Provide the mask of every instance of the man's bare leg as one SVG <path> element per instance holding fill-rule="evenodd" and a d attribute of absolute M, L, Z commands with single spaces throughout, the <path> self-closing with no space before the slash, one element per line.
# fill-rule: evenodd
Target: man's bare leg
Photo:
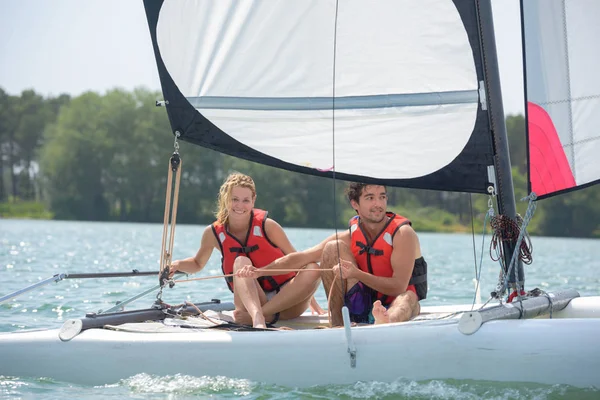
<path fill-rule="evenodd" d="M 388 310 L 385 309 L 379 300 L 374 301 L 372 313 L 375 320 L 375 324 L 389 323 L 394 322 L 402 322 L 407 321 L 419 314 L 420 310 L 420 306 L 416 294 L 410 290 L 398 296 L 394 301 L 393 301 Z"/>
<path fill-rule="evenodd" d="M 242 321 L 244 312 L 247 312 L 251 318 L 253 327 L 258 328 L 266 328 L 265 318 L 262 312 L 262 306 L 266 301 L 266 295 L 255 278 L 243 278 L 234 276 L 234 302 L 236 309 L 234 312 L 234 319 L 239 323 L 247 323 L 247 320 Z M 246 265 L 252 265 L 251 259 L 241 256 L 236 258 L 234 265 L 234 273 Z"/>
<path fill-rule="evenodd" d="M 355 279 L 343 279 L 343 283 L 339 276 L 328 270 L 339 263 L 340 258 L 355 263 L 354 258 L 348 246 L 344 243 L 340 241 L 331 241 L 325 245 L 322 256 L 322 261 L 320 266 L 323 270 L 321 276 L 326 295 L 328 299 L 328 306 L 330 314 L 330 327 L 337 327 L 343 325 L 343 319 L 341 310 L 344 305 L 344 294 L 359 281 Z"/>

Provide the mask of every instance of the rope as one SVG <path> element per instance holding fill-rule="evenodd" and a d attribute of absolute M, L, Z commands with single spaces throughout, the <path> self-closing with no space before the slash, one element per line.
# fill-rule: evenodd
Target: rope
<path fill-rule="evenodd" d="M 232 277 L 237 276 L 234 272 L 233 274 L 219 275 L 204 277 L 184 279 L 182 280 L 171 280 L 168 282 L 178 283 L 182 283 L 194 281 L 208 280 L 213 279 Z M 283 273 L 290 272 L 315 271 L 332 271 L 333 268 L 328 269 L 314 268 L 305 268 L 301 269 L 270 269 L 267 271 L 274 272 L 279 272 Z"/>
<path fill-rule="evenodd" d="M 520 235 L 520 228 L 517 222 L 504 215 L 498 215 L 492 217 L 490 221 L 490 225 L 494 231 L 490 245 L 490 258 L 494 261 L 504 260 L 503 255 L 502 241 L 515 241 Z M 525 240 L 521 240 L 517 251 L 517 247 L 515 247 L 515 253 L 517 253 L 520 260 L 529 265 L 532 261 L 531 242 L 529 235 L 525 234 L 524 236 Z M 496 253 L 496 257 L 494 257 L 493 253 L 494 249 Z"/>
<path fill-rule="evenodd" d="M 179 152 L 179 145 L 177 141 L 181 133 L 175 131 L 174 152 L 169 160 L 165 206 L 164 214 L 163 231 L 161 245 L 159 279 L 160 287 L 156 300 L 161 301 L 163 287 L 168 276 L 168 269 L 172 260 L 178 203 L 179 192 L 181 176 L 181 167 L 182 161 Z M 169 219 L 171 227 L 169 234 L 167 234 L 169 225 Z M 176 173 L 174 185 L 173 184 L 173 173 Z M 171 196 L 174 199 L 171 206 Z"/>
<path fill-rule="evenodd" d="M 549 303 L 550 310 L 549 313 L 549 318 L 552 319 L 553 317 L 553 301 L 550 295 L 545 291 L 541 289 L 537 288 L 535 288 L 528 292 L 527 295 L 529 297 L 537 297 L 541 295 L 542 295 L 548 299 Z"/>
<path fill-rule="evenodd" d="M 504 216 L 500 216 L 499 223 L 496 224 L 494 236 L 499 236 L 500 239 L 493 240 L 490 249 L 490 256 L 494 259 L 491 254 L 492 250 L 492 245 L 499 248 L 496 253 L 502 255 L 502 240 L 510 240 L 517 236 L 515 247 L 510 264 L 507 269 L 502 269 L 499 278 L 497 296 L 502 297 L 508 286 L 508 280 L 514 268 L 517 263 L 517 259 L 521 259 L 524 263 L 528 265 L 532 263 L 532 248 L 531 241 L 526 229 L 534 214 L 537 206 L 536 202 L 537 198 L 536 194 L 532 192 L 531 194 L 520 200 L 522 201 L 529 200 L 528 207 L 526 211 L 524 220 L 519 215 L 516 222 Z M 521 300 L 521 288 L 516 287 L 516 292 L 520 302 Z M 508 233 L 500 228 L 505 228 L 509 224 Z M 520 282 L 520 277 L 516 275 L 516 281 Z M 506 270 L 506 274 L 502 273 Z"/>
<path fill-rule="evenodd" d="M 204 314 L 194 303 L 187 301 L 185 301 L 185 304 L 192 307 L 198 311 L 199 315 L 201 315 L 201 317 L 212 323 L 216 326 L 221 325 Z"/>

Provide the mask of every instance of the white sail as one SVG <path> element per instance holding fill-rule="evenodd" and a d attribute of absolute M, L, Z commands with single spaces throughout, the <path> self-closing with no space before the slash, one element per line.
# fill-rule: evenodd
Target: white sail
<path fill-rule="evenodd" d="M 562 1 L 556 0 L 522 0 L 525 47 L 526 85 L 530 149 L 530 173 L 531 189 L 539 195 L 545 195 L 591 184 L 600 180 L 600 163 L 596 162 L 600 149 L 600 77 L 597 71 L 600 61 L 600 47 L 597 43 L 600 33 L 598 18 L 600 14 L 600 2 L 593 0 Z"/>
<path fill-rule="evenodd" d="M 259 152 L 290 164 L 328 171 L 335 166 L 336 172 L 387 179 L 409 179 L 431 174 L 448 165 L 462 152 L 473 133 L 480 105 L 478 91 L 479 86 L 472 46 L 457 8 L 451 0 L 402 1 L 388 0 L 369 2 L 354 0 L 340 2 L 336 10 L 336 1 L 165 1 L 161 8 L 156 31 L 159 51 L 168 72 L 179 90 L 200 113 L 233 139 Z"/>

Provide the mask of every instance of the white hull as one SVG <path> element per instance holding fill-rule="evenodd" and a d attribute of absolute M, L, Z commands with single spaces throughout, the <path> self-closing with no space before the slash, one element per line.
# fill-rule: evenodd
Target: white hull
<path fill-rule="evenodd" d="M 386 325 L 353 327 L 351 331 L 356 350 L 356 367 L 352 368 L 344 329 L 336 329 L 253 332 L 237 332 L 214 330 L 193 330 L 169 327 L 170 332 L 139 333 L 97 329 L 86 330 L 69 341 L 63 342 L 58 338 L 59 330 L 43 330 L 0 334 L 0 376 L 49 377 L 57 380 L 92 385 L 107 384 L 141 373 L 160 375 L 223 376 L 296 387 L 330 384 L 345 384 L 360 381 L 375 381 L 390 382 L 400 378 L 415 380 L 445 379 L 532 382 L 546 384 L 568 384 L 581 387 L 600 386 L 600 346 L 598 340 L 600 328 L 600 297 L 575 298 L 563 311 L 556 312 L 553 319 L 501 320 L 487 322 L 473 335 L 463 335 L 458 328 L 458 318 L 416 321 Z M 425 313 L 451 310 L 443 307 L 423 308 Z M 470 306 L 458 306 L 454 309 L 467 310 Z"/>

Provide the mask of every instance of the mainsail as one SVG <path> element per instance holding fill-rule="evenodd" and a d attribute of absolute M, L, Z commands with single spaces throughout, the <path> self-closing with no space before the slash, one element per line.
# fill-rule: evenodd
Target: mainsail
<path fill-rule="evenodd" d="M 169 1 L 144 0 L 145 7 L 165 102 L 171 125 L 183 140 L 241 158 L 298 172 L 338 178 L 406 187 L 486 193 L 494 160 L 486 98 L 476 1 L 467 0 L 428 0 L 412 1 L 380 0 L 376 2 L 319 0 L 298 2 L 233 0 Z"/>
<path fill-rule="evenodd" d="M 600 2 L 593 0 L 566 1 L 562 0 L 521 0 L 523 29 L 526 97 L 527 105 L 526 111 L 528 135 L 529 192 L 534 191 L 541 198 L 589 186 L 600 181 L 600 163 L 596 160 L 600 152 L 600 75 L 596 72 L 600 62 L 600 46 L 596 43 L 600 37 L 600 25 L 597 20 L 600 13 Z"/>

